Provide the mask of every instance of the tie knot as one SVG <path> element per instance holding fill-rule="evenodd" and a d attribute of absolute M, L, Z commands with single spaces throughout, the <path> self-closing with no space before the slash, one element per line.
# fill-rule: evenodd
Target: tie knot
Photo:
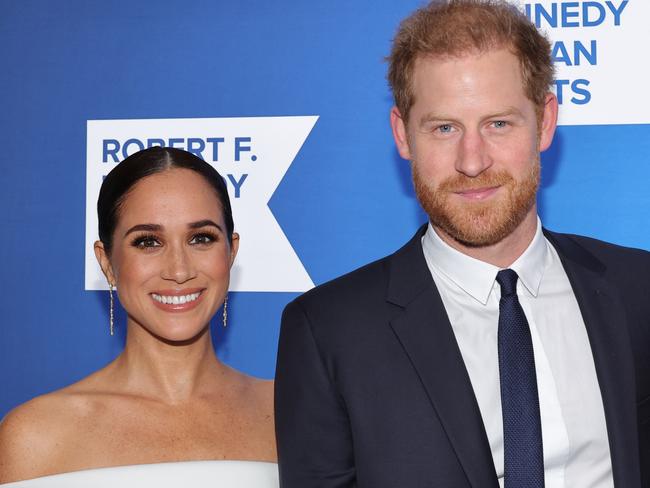
<path fill-rule="evenodd" d="M 501 295 L 504 296 L 512 295 L 516 295 L 516 288 L 518 277 L 517 273 L 511 269 L 505 269 L 498 272 L 497 275 L 496 280 L 499 284 L 501 288 Z"/>

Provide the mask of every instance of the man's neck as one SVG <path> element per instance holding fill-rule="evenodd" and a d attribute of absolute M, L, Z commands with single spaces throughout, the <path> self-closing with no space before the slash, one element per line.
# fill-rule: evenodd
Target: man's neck
<path fill-rule="evenodd" d="M 459 242 L 434 224 L 432 225 L 437 234 L 446 244 L 460 252 L 471 257 L 501 268 L 507 268 L 523 254 L 534 238 L 537 228 L 537 219 L 536 208 L 534 207 L 514 231 L 502 240 L 492 245 L 479 247 L 474 247 L 465 245 Z"/>

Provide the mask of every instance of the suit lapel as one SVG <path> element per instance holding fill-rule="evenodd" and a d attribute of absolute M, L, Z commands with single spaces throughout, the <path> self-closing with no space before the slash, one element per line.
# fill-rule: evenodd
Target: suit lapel
<path fill-rule="evenodd" d="M 626 314 L 617 290 L 613 289 L 604 277 L 605 266 L 569 237 L 544 231 L 547 237 L 557 250 L 573 289 L 586 327 L 594 359 L 598 380 L 603 402 L 611 454 L 614 481 L 616 487 L 633 488 L 640 487 L 637 421 L 633 355 L 626 330 L 625 318 Z"/>
<path fill-rule="evenodd" d="M 475 488 L 498 488 L 497 480 L 489 444 L 473 389 L 442 301 L 426 264 L 420 240 L 427 227 L 423 227 L 410 242 L 393 256 L 390 262 L 390 284 L 386 300 L 403 308 L 402 312 L 391 321 L 391 326 L 411 361 L 422 383 L 471 485 Z"/>

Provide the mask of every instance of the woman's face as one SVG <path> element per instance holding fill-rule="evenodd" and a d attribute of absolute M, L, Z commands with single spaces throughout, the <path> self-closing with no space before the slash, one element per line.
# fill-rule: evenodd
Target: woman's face
<path fill-rule="evenodd" d="M 228 241 L 221 205 L 214 191 L 202 176 L 190 170 L 175 168 L 142 179 L 133 187 L 124 200 L 114 234 L 112 253 L 109 260 L 100 243 L 96 244 L 96 253 L 107 278 L 116 285 L 120 301 L 127 313 L 130 325 L 142 326 L 154 335 L 169 341 L 187 341 L 202 333 L 223 301 L 228 289 L 230 269 L 238 247 L 238 236 L 234 233 L 231 247 Z"/>

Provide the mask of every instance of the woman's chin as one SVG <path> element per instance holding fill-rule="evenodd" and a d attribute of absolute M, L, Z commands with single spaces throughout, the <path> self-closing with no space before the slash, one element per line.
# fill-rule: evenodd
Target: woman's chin
<path fill-rule="evenodd" d="M 171 345 L 182 346 L 192 344 L 202 339 L 208 334 L 209 328 L 209 324 L 202 327 L 193 327 L 185 325 L 177 325 L 157 328 L 153 330 L 145 328 L 153 337 L 167 344 Z"/>

